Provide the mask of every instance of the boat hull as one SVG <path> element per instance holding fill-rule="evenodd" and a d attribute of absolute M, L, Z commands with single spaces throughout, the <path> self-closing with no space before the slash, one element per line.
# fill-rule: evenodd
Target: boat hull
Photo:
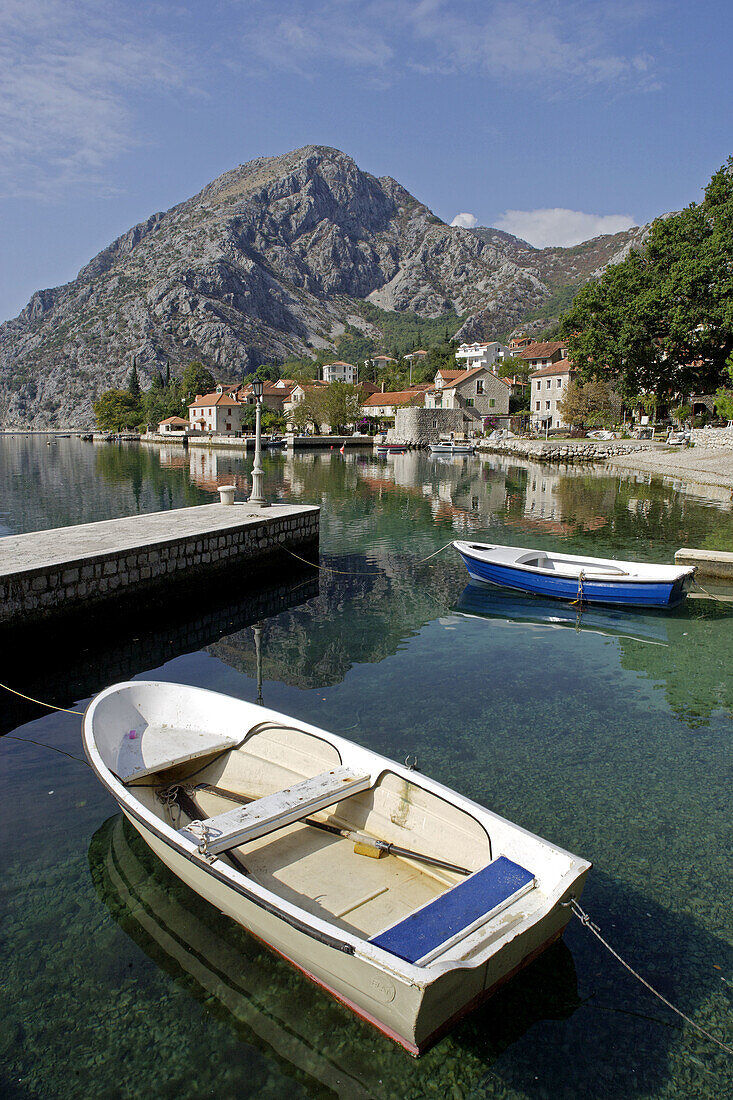
<path fill-rule="evenodd" d="M 421 1054 L 461 1019 L 560 937 L 570 918 L 570 908 L 556 905 L 522 930 L 488 960 L 483 955 L 474 967 L 469 963 L 418 983 L 315 938 L 236 890 L 213 873 L 205 861 L 182 854 L 145 825 L 120 802 L 121 810 L 161 862 L 190 888 L 297 969 L 310 980 L 416 1057 Z M 572 883 L 572 896 L 581 896 L 587 870 Z"/>
<path fill-rule="evenodd" d="M 597 581 L 584 578 L 581 587 L 578 577 L 552 576 L 538 572 L 532 572 L 506 565 L 486 561 L 458 550 L 472 580 L 479 582 L 564 600 L 576 600 L 582 595 L 582 602 L 609 604 L 631 607 L 673 607 L 684 600 L 692 582 L 691 575 L 682 576 L 671 582 L 612 580 Z"/>

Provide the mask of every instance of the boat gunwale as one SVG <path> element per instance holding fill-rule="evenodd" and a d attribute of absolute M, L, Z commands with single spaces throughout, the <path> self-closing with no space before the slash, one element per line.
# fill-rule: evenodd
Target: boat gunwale
<path fill-rule="evenodd" d="M 483 544 L 454 539 L 452 545 L 462 557 L 473 558 L 488 565 L 561 580 L 578 581 L 579 574 L 529 565 L 518 561 L 498 561 L 485 556 L 485 552 L 495 549 L 515 549 L 518 554 L 529 553 L 543 554 L 549 558 L 563 562 L 583 564 L 591 561 L 613 567 L 613 572 L 604 573 L 600 571 L 583 573 L 584 580 L 594 584 L 674 585 L 688 577 L 694 577 L 696 566 L 678 566 L 628 561 L 623 559 L 591 558 L 568 554 L 561 556 L 554 552 L 534 548 L 510 547 L 500 544 Z M 669 575 L 663 578 L 618 571 L 620 565 L 626 566 L 669 570 Z"/>
<path fill-rule="evenodd" d="M 241 896 L 300 932 L 339 952 L 357 957 L 415 986 L 427 987 L 448 972 L 479 967 L 501 949 L 505 939 L 503 935 L 483 948 L 479 947 L 469 959 L 437 960 L 424 966 L 409 963 L 355 934 L 342 930 L 336 936 L 333 924 L 286 900 L 216 857 L 212 861 L 202 858 L 197 846 L 131 796 L 136 786 L 127 786 L 117 778 L 101 757 L 93 732 L 94 713 L 99 703 L 114 694 L 146 685 L 169 688 L 177 687 L 229 700 L 234 698 L 206 688 L 163 681 L 133 680 L 112 685 L 96 695 L 85 709 L 82 725 L 82 740 L 85 753 L 94 772 L 125 814 L 132 817 L 170 849 Z M 323 739 L 339 751 L 346 747 L 378 761 L 381 767 L 371 771 L 374 786 L 384 774 L 393 774 L 469 813 L 490 837 L 487 827 L 479 818 L 483 815 L 570 860 L 571 866 L 544 892 L 545 902 L 523 917 L 520 928 L 510 928 L 506 934 L 512 939 L 547 917 L 571 889 L 573 884 L 591 869 L 592 863 L 541 837 L 428 776 L 420 774 L 417 782 L 414 770 L 340 736 L 305 722 L 293 727 L 294 717 L 242 700 L 234 700 L 246 707 L 264 711 L 262 717 L 250 729 L 266 721 L 276 722 Z M 470 940 L 481 932 L 480 927 L 465 938 Z"/>

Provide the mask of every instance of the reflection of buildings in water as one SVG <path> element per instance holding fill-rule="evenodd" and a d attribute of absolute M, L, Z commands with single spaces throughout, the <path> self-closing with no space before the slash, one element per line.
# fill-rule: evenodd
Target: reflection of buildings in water
<path fill-rule="evenodd" d="M 570 535 L 581 526 L 586 530 L 597 530 L 607 525 L 607 517 L 598 513 L 598 502 L 577 492 L 589 474 L 586 470 L 569 467 L 560 471 L 535 463 L 527 463 L 523 526 L 535 527 L 546 532 L 561 535 Z"/>
<path fill-rule="evenodd" d="M 190 480 L 199 487 L 209 491 L 215 492 L 220 485 L 233 484 L 240 490 L 244 491 L 249 487 L 248 479 L 237 466 L 241 460 L 227 451 L 218 450 L 211 448 L 192 448 L 189 452 Z"/>
<path fill-rule="evenodd" d="M 161 445 L 158 449 L 160 467 L 171 468 L 184 468 L 187 462 L 187 458 L 186 451 L 180 446 Z"/>

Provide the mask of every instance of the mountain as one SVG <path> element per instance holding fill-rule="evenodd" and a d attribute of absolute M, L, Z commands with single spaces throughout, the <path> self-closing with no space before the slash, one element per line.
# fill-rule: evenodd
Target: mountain
<path fill-rule="evenodd" d="M 89 426 L 93 420 L 91 403 L 100 390 L 124 383 L 134 358 L 143 382 L 168 365 L 175 374 L 194 358 L 204 360 L 222 380 L 234 381 L 256 364 L 330 348 L 348 326 L 378 338 L 378 322 L 364 316 L 364 300 L 385 310 L 433 318 L 454 313 L 467 319 L 460 331 L 462 338 L 493 338 L 534 317 L 546 325 L 556 304 L 634 243 L 643 230 L 603 237 L 571 249 L 537 249 L 499 230 L 450 228 L 393 179 L 363 173 L 349 156 L 328 147 L 309 146 L 278 157 L 259 158 L 225 173 L 192 198 L 133 227 L 91 260 L 71 283 L 35 293 L 20 315 L 0 326 L 0 426 Z"/>

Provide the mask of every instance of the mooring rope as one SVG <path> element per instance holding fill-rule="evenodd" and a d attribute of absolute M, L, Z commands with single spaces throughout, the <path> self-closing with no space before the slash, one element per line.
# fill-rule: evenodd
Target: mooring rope
<path fill-rule="evenodd" d="M 9 692 L 21 698 L 47 708 L 62 712 L 83 716 L 84 712 L 56 706 L 25 694 L 12 688 L 5 684 L 0 682 L 0 687 Z"/>
<path fill-rule="evenodd" d="M 289 554 L 301 562 L 318 570 L 344 576 L 382 576 L 384 571 L 373 571 L 351 572 L 338 570 L 304 558 L 297 554 L 287 547 L 283 547 Z M 418 565 L 432 559 L 448 547 L 453 545 L 453 539 L 434 552 L 427 556 L 413 563 Z"/>
<path fill-rule="evenodd" d="M 559 903 L 565 907 L 569 907 L 573 913 L 580 921 L 603 945 L 617 960 L 622 966 L 663 1003 L 701 1034 L 729 1054 L 733 1054 L 733 1048 L 724 1043 L 698 1024 L 692 1019 L 669 1001 L 624 960 L 618 953 L 603 937 L 598 926 L 593 923 L 589 915 L 584 911 L 575 898 L 571 897 L 568 901 Z"/>
<path fill-rule="evenodd" d="M 711 593 L 706 590 L 699 582 L 695 577 L 692 582 L 692 583 L 704 593 L 708 598 L 713 600 L 716 602 L 721 602 L 718 597 Z"/>

